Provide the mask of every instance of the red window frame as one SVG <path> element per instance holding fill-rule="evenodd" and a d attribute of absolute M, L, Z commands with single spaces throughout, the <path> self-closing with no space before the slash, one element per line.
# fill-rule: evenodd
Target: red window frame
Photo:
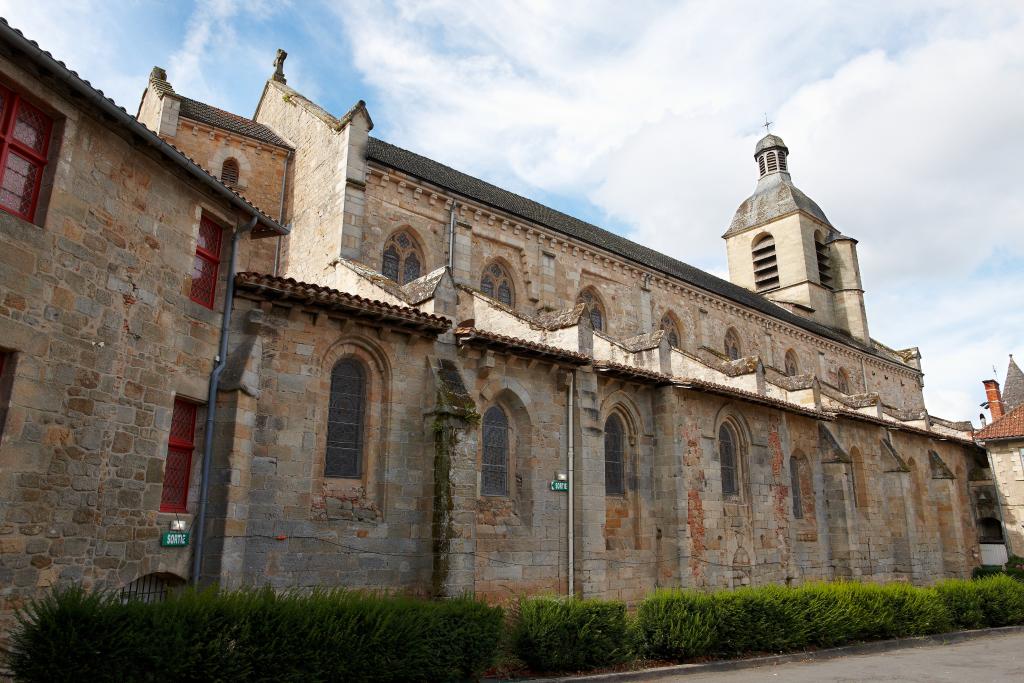
<path fill-rule="evenodd" d="M 45 172 L 53 127 L 53 119 L 34 106 L 25 101 L 20 94 L 0 84 L 0 97 L 2 101 L 0 108 L 0 187 L 2 187 L 8 171 L 8 160 L 12 152 L 37 169 L 33 185 L 30 190 L 29 207 L 27 213 L 4 203 L 0 192 L 0 209 L 31 222 L 35 220 L 35 214 L 38 207 L 42 178 Z M 15 138 L 15 129 L 19 114 L 23 111 L 28 111 L 37 115 L 43 124 L 41 149 L 35 149 Z"/>
<path fill-rule="evenodd" d="M 201 219 L 192 273 L 192 282 L 190 296 L 192 300 L 212 310 L 215 301 L 219 272 L 220 257 L 223 227 L 204 214 Z"/>
<path fill-rule="evenodd" d="M 169 437 L 160 507 L 160 512 L 186 512 L 190 479 L 192 455 L 195 449 L 195 430 L 198 405 L 182 399 L 175 399 L 174 403 Z"/>

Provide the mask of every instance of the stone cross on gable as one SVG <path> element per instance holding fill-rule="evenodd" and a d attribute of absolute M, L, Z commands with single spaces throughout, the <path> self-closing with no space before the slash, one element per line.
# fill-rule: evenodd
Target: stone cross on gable
<path fill-rule="evenodd" d="M 287 52 L 282 49 L 277 49 L 276 56 L 274 62 L 275 71 L 272 77 L 274 80 L 282 83 L 286 83 L 286 79 L 283 70 L 283 66 L 287 56 Z"/>

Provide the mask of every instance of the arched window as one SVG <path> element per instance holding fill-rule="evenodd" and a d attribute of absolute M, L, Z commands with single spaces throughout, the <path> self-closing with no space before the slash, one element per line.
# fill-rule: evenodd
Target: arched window
<path fill-rule="evenodd" d="M 849 377 L 845 369 L 839 369 L 837 376 L 837 389 L 844 394 L 850 394 L 850 386 Z"/>
<path fill-rule="evenodd" d="M 348 357 L 340 360 L 332 369 L 328 413 L 328 425 L 325 467 L 325 477 L 358 478 L 362 476 L 366 388 L 366 373 L 362 364 L 354 358 Z"/>
<path fill-rule="evenodd" d="M 790 377 L 793 377 L 799 374 L 799 365 L 797 355 L 793 349 L 788 349 L 785 355 L 785 374 Z"/>
<path fill-rule="evenodd" d="M 605 475 L 606 495 L 621 495 L 625 493 L 624 471 L 625 431 L 621 418 L 613 413 L 607 420 L 605 426 Z"/>
<path fill-rule="evenodd" d="M 824 235 L 821 230 L 815 233 L 815 243 L 816 257 L 820 284 L 825 287 L 831 289 L 832 287 L 832 275 L 830 262 L 829 247 L 824 242 Z"/>
<path fill-rule="evenodd" d="M 790 457 L 791 490 L 793 513 L 794 518 L 799 519 L 803 517 L 803 499 L 801 487 L 801 463 L 799 459 L 795 457 Z"/>
<path fill-rule="evenodd" d="M 491 407 L 485 412 L 482 423 L 483 448 L 481 494 L 487 496 L 508 496 L 509 424 L 508 417 L 502 408 L 496 405 Z"/>
<path fill-rule="evenodd" d="M 514 285 L 511 277 L 505 268 L 498 262 L 493 262 L 485 268 L 481 278 L 481 291 L 491 297 L 510 307 L 514 306 Z"/>
<path fill-rule="evenodd" d="M 736 495 L 739 491 L 738 460 L 738 438 L 736 432 L 730 424 L 724 423 L 719 427 L 718 441 L 722 486 L 723 495 Z"/>
<path fill-rule="evenodd" d="M 233 186 L 237 184 L 239 179 L 239 163 L 235 158 L 229 157 L 223 161 L 220 178 L 223 183 Z"/>
<path fill-rule="evenodd" d="M 594 330 L 600 331 L 604 331 L 604 313 L 602 305 L 592 289 L 586 289 L 581 292 L 576 303 L 584 303 L 588 305 L 590 309 L 590 319 Z"/>
<path fill-rule="evenodd" d="M 413 237 L 405 229 L 390 235 L 384 246 L 381 273 L 386 277 L 402 285 L 406 284 L 420 277 L 422 260 L 419 249 Z"/>
<path fill-rule="evenodd" d="M 734 328 L 730 328 L 726 333 L 724 343 L 724 350 L 727 357 L 731 360 L 737 360 L 742 356 L 742 352 L 739 335 Z"/>
<path fill-rule="evenodd" d="M 669 343 L 672 348 L 680 348 L 680 335 L 678 326 L 670 313 L 663 314 L 660 324 L 660 329 L 664 331 Z"/>
<path fill-rule="evenodd" d="M 752 246 L 752 253 L 755 287 L 758 292 L 768 291 L 778 288 L 780 283 L 778 270 L 774 237 L 770 234 L 764 234 L 755 241 Z"/>

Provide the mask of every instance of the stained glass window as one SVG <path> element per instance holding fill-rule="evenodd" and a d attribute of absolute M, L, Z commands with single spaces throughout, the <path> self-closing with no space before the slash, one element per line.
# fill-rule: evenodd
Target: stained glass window
<path fill-rule="evenodd" d="M 591 289 L 582 291 L 578 298 L 578 303 L 587 303 L 590 309 L 590 317 L 593 329 L 600 331 L 604 331 L 604 315 L 602 307 L 599 301 Z"/>
<path fill-rule="evenodd" d="M 620 495 L 625 493 L 624 470 L 624 460 L 625 432 L 622 421 L 618 416 L 613 414 L 608 419 L 605 426 L 605 473 L 606 495 Z"/>
<path fill-rule="evenodd" d="M 719 451 L 723 494 L 732 495 L 738 493 L 737 460 L 737 439 L 732 427 L 727 424 L 722 424 L 719 431 Z"/>
<path fill-rule="evenodd" d="M 502 265 L 496 262 L 490 264 L 484 271 L 481 277 L 481 291 L 493 298 L 510 307 L 514 305 L 514 288 L 511 277 Z"/>
<path fill-rule="evenodd" d="M 680 337 L 678 327 L 672 317 L 672 316 L 666 313 L 662 318 L 660 324 L 660 328 L 664 331 L 669 343 L 672 348 L 680 348 Z"/>
<path fill-rule="evenodd" d="M 381 272 L 386 277 L 402 285 L 406 284 L 421 277 L 422 258 L 415 240 L 403 229 L 390 236 L 384 245 Z"/>
<path fill-rule="evenodd" d="M 498 406 L 493 406 L 485 412 L 483 419 L 483 451 L 481 491 L 483 495 L 492 496 L 504 496 L 508 494 L 509 427 L 508 419 L 503 409 Z"/>
<path fill-rule="evenodd" d="M 329 477 L 358 478 L 362 476 L 364 429 L 364 409 L 366 397 L 366 375 L 362 364 L 354 358 L 343 358 L 332 369 L 328 412 L 327 449 L 325 463 L 325 475 Z"/>

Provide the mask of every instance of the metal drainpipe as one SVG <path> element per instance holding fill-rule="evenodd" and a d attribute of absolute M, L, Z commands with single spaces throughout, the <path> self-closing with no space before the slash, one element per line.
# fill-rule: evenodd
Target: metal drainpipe
<path fill-rule="evenodd" d="M 285 198 L 287 174 L 289 169 L 289 163 L 293 152 L 289 149 L 285 158 L 280 197 L 280 204 L 278 218 L 278 222 L 283 225 L 284 218 Z M 279 268 L 282 242 L 283 236 L 278 235 L 276 243 L 273 274 L 276 278 L 279 274 Z"/>
<path fill-rule="evenodd" d="M 226 290 L 218 354 L 215 358 L 216 364 L 210 376 L 205 425 L 199 504 L 195 529 L 196 538 L 191 579 L 193 586 L 199 585 L 203 554 L 210 471 L 212 456 L 214 422 L 216 414 L 216 400 L 220 377 L 226 365 L 229 336 L 229 330 L 233 305 L 234 283 L 237 260 L 237 249 L 240 238 L 254 228 L 257 222 L 255 213 L 244 226 L 236 227 L 232 237 Z"/>
<path fill-rule="evenodd" d="M 567 469 L 568 475 L 568 528 L 567 532 L 568 542 L 567 566 L 568 578 L 568 594 L 571 598 L 574 594 L 574 497 L 575 493 L 574 484 L 574 408 L 575 370 L 571 370 L 568 394 L 568 426 L 567 453 L 568 465 Z"/>

